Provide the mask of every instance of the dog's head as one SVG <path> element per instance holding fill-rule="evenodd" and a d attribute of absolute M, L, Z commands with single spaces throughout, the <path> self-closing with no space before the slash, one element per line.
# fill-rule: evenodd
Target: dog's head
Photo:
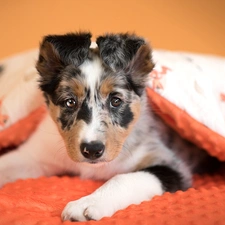
<path fill-rule="evenodd" d="M 41 77 L 40 82 L 40 87 L 44 93 L 49 109 L 51 115 L 58 127 L 59 131 L 63 138 L 69 155 L 71 159 L 77 162 L 87 162 L 91 163 L 104 162 L 108 162 L 112 160 L 119 154 L 126 139 L 139 116 L 141 104 L 141 97 L 144 91 L 148 75 L 154 65 L 151 59 L 151 50 L 148 44 L 141 38 L 134 35 L 124 34 L 111 34 L 98 37 L 96 42 L 98 47 L 94 49 L 90 48 L 91 40 L 91 33 L 72 33 L 65 35 L 46 36 L 41 43 L 39 58 L 36 67 Z"/>

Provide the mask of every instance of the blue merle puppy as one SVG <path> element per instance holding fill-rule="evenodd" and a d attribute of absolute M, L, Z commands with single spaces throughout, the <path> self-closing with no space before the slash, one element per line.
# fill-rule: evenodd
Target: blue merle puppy
<path fill-rule="evenodd" d="M 154 66 L 149 44 L 142 38 L 132 34 L 108 34 L 97 38 L 95 47 L 91 48 L 91 33 L 71 33 L 64 35 L 50 35 L 45 37 L 41 43 L 39 56 L 36 67 L 40 75 L 40 87 L 44 94 L 49 111 L 32 137 L 15 151 L 6 154 L 0 158 L 0 185 L 22 178 L 57 175 L 62 174 L 74 174 L 86 179 L 108 180 L 102 186 L 93 193 L 80 199 L 68 203 L 62 213 L 62 220 L 79 221 L 98 220 L 106 216 L 112 216 L 115 212 L 132 204 L 137 204 L 150 199 L 156 195 L 162 195 L 165 191 L 173 192 L 180 190 L 185 190 L 191 186 L 192 173 L 201 170 L 209 158 L 204 151 L 200 151 L 197 147 L 182 139 L 161 121 L 159 117 L 153 112 L 147 98 L 145 90 L 149 75 Z"/>

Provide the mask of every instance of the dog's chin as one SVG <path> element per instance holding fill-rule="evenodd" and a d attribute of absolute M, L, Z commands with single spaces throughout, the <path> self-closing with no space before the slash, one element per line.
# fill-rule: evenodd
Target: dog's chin
<path fill-rule="evenodd" d="M 89 166 L 97 167 L 100 166 L 105 165 L 113 160 L 108 160 L 101 158 L 103 159 L 99 158 L 101 159 L 84 159 L 86 158 L 76 159 L 78 158 L 74 159 L 74 158 L 69 156 L 70 158 L 73 162 Z"/>
<path fill-rule="evenodd" d="M 85 161 L 83 162 L 79 162 L 82 164 L 87 166 L 96 167 L 100 167 L 105 165 L 110 162 L 102 161 L 88 161 L 90 162 Z"/>

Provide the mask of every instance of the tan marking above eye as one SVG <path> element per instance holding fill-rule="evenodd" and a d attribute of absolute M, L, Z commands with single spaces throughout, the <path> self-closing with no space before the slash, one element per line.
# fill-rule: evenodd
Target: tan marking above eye
<path fill-rule="evenodd" d="M 77 98 L 81 98 L 85 96 L 85 85 L 82 83 L 83 82 L 77 79 L 73 78 L 69 80 L 68 81 L 64 80 L 60 82 L 60 87 L 70 87 L 74 94 Z"/>
<path fill-rule="evenodd" d="M 72 79 L 71 85 L 74 92 L 77 97 L 77 98 L 81 98 L 85 96 L 85 88 L 84 84 L 80 81 L 76 79 Z"/>
<path fill-rule="evenodd" d="M 100 88 L 100 94 L 103 95 L 101 96 L 105 98 L 113 91 L 114 83 L 114 78 L 112 77 L 108 77 L 102 81 Z"/>

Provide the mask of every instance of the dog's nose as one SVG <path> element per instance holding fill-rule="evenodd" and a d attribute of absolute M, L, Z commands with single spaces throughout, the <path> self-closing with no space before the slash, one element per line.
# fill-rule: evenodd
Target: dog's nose
<path fill-rule="evenodd" d="M 105 147 L 103 143 L 98 141 L 94 141 L 87 143 L 83 143 L 80 145 L 80 149 L 82 154 L 85 158 L 91 159 L 95 159 L 99 158 L 103 155 Z"/>

